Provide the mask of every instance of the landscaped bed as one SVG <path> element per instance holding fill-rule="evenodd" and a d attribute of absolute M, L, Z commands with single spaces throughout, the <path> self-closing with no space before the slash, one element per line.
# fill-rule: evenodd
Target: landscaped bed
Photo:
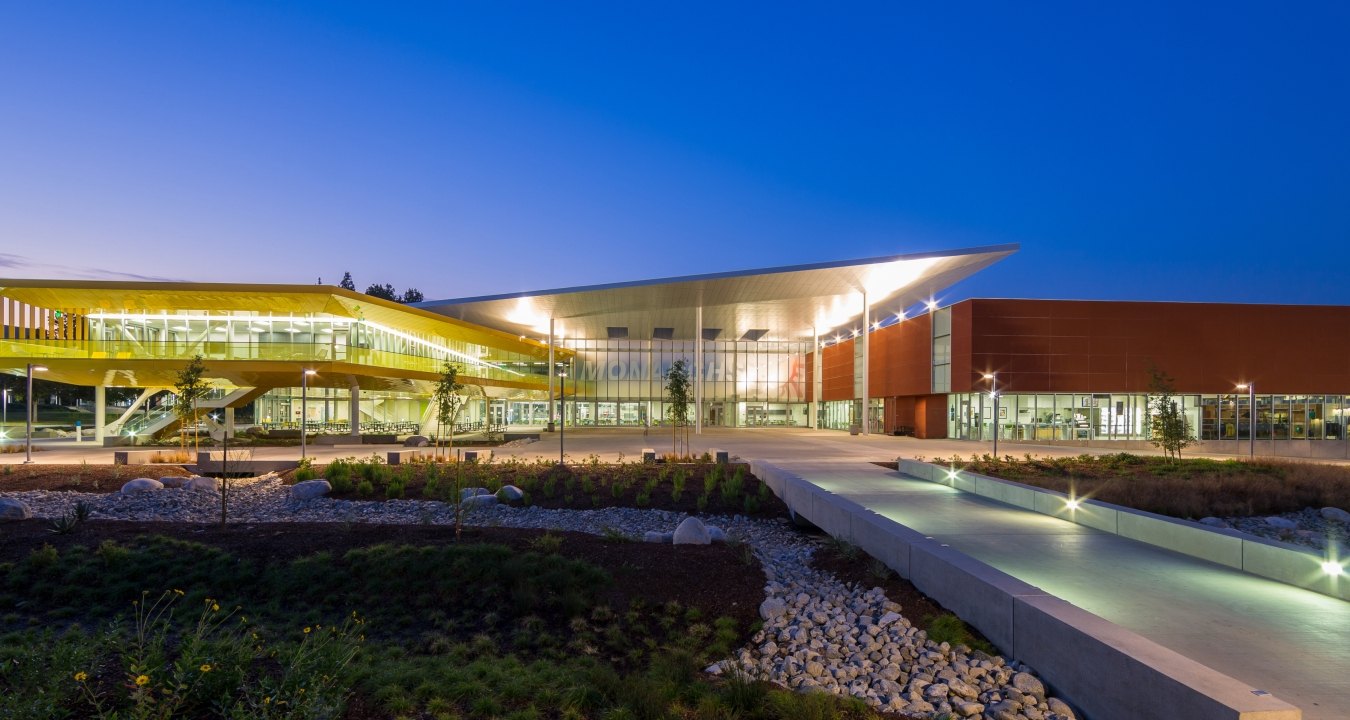
<path fill-rule="evenodd" d="M 89 521 L 73 534 L 52 536 L 37 520 L 8 524 L 0 546 L 0 620 L 9 631 L 0 640 L 0 717 L 86 717 L 104 710 L 175 709 L 173 717 L 306 717 L 382 718 L 703 717 L 873 717 L 863 704 L 826 695 L 802 696 L 739 675 L 716 680 L 699 672 L 710 660 L 730 654 L 752 631 L 765 579 L 756 562 L 735 546 L 672 546 L 627 542 L 583 534 L 485 528 L 468 529 L 458 543 L 448 527 L 280 523 L 230 526 Z M 107 629 L 113 617 L 122 617 L 121 629 Z"/>
<path fill-rule="evenodd" d="M 932 462 L 981 474 L 1174 517 L 1190 519 L 1209 517 L 1242 517 L 1296 512 L 1309 508 L 1335 507 L 1350 510 L 1350 467 L 1318 463 L 1281 460 L 1217 460 L 1200 458 L 1176 460 L 1119 453 L 1107 455 L 1083 455 L 1059 458 L 1026 456 L 1022 459 L 983 457 L 937 459 Z"/>
<path fill-rule="evenodd" d="M 35 463 L 30 465 L 14 464 L 0 465 L 0 492 L 14 492 L 36 490 L 105 493 L 118 491 L 127 480 L 137 478 L 184 477 L 192 475 L 181 466 L 161 464 L 127 465 L 55 464 Z"/>
<path fill-rule="evenodd" d="M 597 458 L 565 466 L 546 461 L 524 462 L 512 458 L 502 462 L 452 463 L 415 463 L 390 467 L 375 459 L 349 459 L 286 473 L 287 480 L 325 478 L 333 487 L 332 497 L 351 500 L 400 499 L 451 500 L 458 496 L 457 488 L 484 487 L 493 492 L 512 484 L 524 492 L 523 504 L 545 508 L 582 509 L 624 507 L 759 517 L 788 517 L 787 507 L 741 463 L 723 464 L 703 462 L 675 464 L 601 463 Z"/>

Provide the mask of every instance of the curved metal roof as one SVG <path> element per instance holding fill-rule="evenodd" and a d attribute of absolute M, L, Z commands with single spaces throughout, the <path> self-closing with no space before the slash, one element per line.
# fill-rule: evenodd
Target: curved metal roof
<path fill-rule="evenodd" d="M 861 324 L 864 291 L 877 319 L 932 299 L 944 289 L 1020 249 L 1016 244 L 1001 245 L 822 263 L 425 302 L 416 306 L 485 327 L 538 337 L 547 336 L 549 318 L 555 319 L 555 332 L 562 337 L 605 338 L 623 334 L 632 339 L 694 339 L 696 333 L 695 308 L 703 307 L 703 328 L 721 331 L 716 339 L 798 340 Z"/>

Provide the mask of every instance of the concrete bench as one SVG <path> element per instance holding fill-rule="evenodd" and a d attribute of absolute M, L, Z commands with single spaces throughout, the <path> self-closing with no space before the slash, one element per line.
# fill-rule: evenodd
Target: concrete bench
<path fill-rule="evenodd" d="M 655 464 L 656 460 L 656 451 L 652 448 L 643 448 L 641 451 L 642 462 L 645 464 Z"/>
<path fill-rule="evenodd" d="M 711 448 L 708 452 L 717 464 L 725 464 L 729 463 L 729 452 L 725 450 L 715 448 Z"/>
<path fill-rule="evenodd" d="M 162 451 L 156 450 L 130 451 L 119 451 L 114 451 L 114 465 L 144 464 L 148 464 L 153 456 Z M 171 448 L 167 452 L 177 452 Z"/>
<path fill-rule="evenodd" d="M 477 450 L 464 450 L 462 456 L 463 462 L 473 463 L 477 462 L 481 451 Z"/>
<path fill-rule="evenodd" d="M 402 450 L 398 451 L 387 451 L 387 465 L 398 465 L 407 464 L 418 458 L 428 458 L 432 456 L 432 451 L 428 450 Z"/>

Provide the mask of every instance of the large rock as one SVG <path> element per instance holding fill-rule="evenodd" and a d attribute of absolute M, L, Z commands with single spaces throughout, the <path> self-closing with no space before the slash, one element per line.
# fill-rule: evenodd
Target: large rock
<path fill-rule="evenodd" d="M 425 447 L 429 446 L 429 440 L 427 437 L 419 435 L 413 435 L 406 439 L 403 444 L 406 447 Z"/>
<path fill-rule="evenodd" d="M 1024 695 L 1030 695 L 1035 697 L 1039 700 L 1045 698 L 1045 689 L 1043 683 L 1037 678 L 1025 672 L 1018 672 L 1011 678 L 1011 686 Z"/>
<path fill-rule="evenodd" d="M 643 541 L 648 543 L 665 544 L 671 543 L 673 534 L 656 531 L 647 531 L 643 537 Z"/>
<path fill-rule="evenodd" d="M 698 544 L 705 545 L 711 543 L 711 537 L 706 526 L 697 517 L 688 517 L 678 525 L 674 532 L 672 541 L 674 545 L 689 544 Z"/>
<path fill-rule="evenodd" d="M 1210 516 L 1208 517 L 1201 518 L 1198 522 L 1205 525 L 1218 528 L 1230 528 L 1231 526 L 1225 521 L 1219 518 Z"/>
<path fill-rule="evenodd" d="M 300 500 L 308 500 L 326 496 L 331 490 L 331 484 L 325 479 L 315 479 L 297 483 L 291 486 L 290 491 L 290 495 L 293 499 Z"/>
<path fill-rule="evenodd" d="M 183 476 L 167 476 L 159 478 L 159 481 L 164 488 L 174 489 L 183 487 L 190 478 Z"/>
<path fill-rule="evenodd" d="M 519 487 L 512 485 L 505 485 L 498 491 L 497 496 L 499 500 L 506 502 L 513 502 L 522 500 L 524 496 L 524 492 Z"/>
<path fill-rule="evenodd" d="M 1072 708 L 1065 702 L 1056 697 L 1051 697 L 1046 700 L 1050 712 L 1054 713 L 1062 720 L 1076 720 L 1076 715 Z"/>
<path fill-rule="evenodd" d="M 460 490 L 460 499 L 465 500 L 477 496 L 492 495 L 492 491 L 484 487 L 467 487 Z"/>
<path fill-rule="evenodd" d="M 719 527 L 708 525 L 710 526 L 706 526 L 711 542 L 725 542 L 727 539 L 725 532 Z"/>
<path fill-rule="evenodd" d="M 498 504 L 497 496 L 490 494 L 484 495 L 475 495 L 463 498 L 461 502 L 461 506 L 466 509 L 472 508 L 493 506 Z"/>
<path fill-rule="evenodd" d="M 138 478 L 126 482 L 122 487 L 120 492 L 124 495 L 128 495 L 146 492 L 162 490 L 165 486 L 157 480 L 146 478 Z"/>
<path fill-rule="evenodd" d="M 216 478 L 197 476 L 190 479 L 183 487 L 188 490 L 199 491 L 210 491 L 214 492 L 219 490 L 219 482 Z"/>
<path fill-rule="evenodd" d="M 28 519 L 32 517 L 31 507 L 19 500 L 10 498 L 0 498 L 0 520 L 7 521 Z"/>
<path fill-rule="evenodd" d="M 762 618 L 767 621 L 783 616 L 786 612 L 786 604 L 781 598 L 768 598 L 761 603 L 759 611 Z"/>
<path fill-rule="evenodd" d="M 1265 524 L 1276 529 L 1287 529 L 1291 530 L 1296 528 L 1297 524 L 1293 521 L 1279 516 L 1271 516 L 1264 519 Z"/>
<path fill-rule="evenodd" d="M 1326 507 L 1320 510 L 1321 517 L 1329 521 L 1338 522 L 1342 524 L 1350 526 L 1350 512 L 1336 507 Z"/>

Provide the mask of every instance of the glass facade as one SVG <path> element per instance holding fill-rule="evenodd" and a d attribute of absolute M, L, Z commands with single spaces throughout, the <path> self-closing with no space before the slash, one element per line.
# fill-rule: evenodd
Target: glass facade
<path fill-rule="evenodd" d="M 568 339 L 561 344 L 577 354 L 567 380 L 566 420 L 569 426 L 639 426 L 667 421 L 664 377 L 673 363 L 682 358 L 691 366 L 691 387 L 696 341 L 581 339 Z M 767 426 L 803 426 L 807 425 L 806 378 L 806 358 L 811 342 L 743 341 L 703 341 L 702 346 L 702 374 L 703 424 L 709 426 L 744 427 Z"/>
<path fill-rule="evenodd" d="M 1144 394 L 1093 393 L 1023 394 L 1000 394 L 996 418 L 993 399 L 986 393 L 948 394 L 948 437 L 991 441 L 996 428 L 1001 440 L 1145 440 L 1149 439 L 1148 396 Z M 1350 413 L 1350 395 L 1256 395 L 1255 433 L 1258 440 L 1345 440 L 1345 424 Z M 1247 440 L 1251 434 L 1251 407 L 1247 394 L 1176 394 L 1192 436 L 1201 440 Z"/>

